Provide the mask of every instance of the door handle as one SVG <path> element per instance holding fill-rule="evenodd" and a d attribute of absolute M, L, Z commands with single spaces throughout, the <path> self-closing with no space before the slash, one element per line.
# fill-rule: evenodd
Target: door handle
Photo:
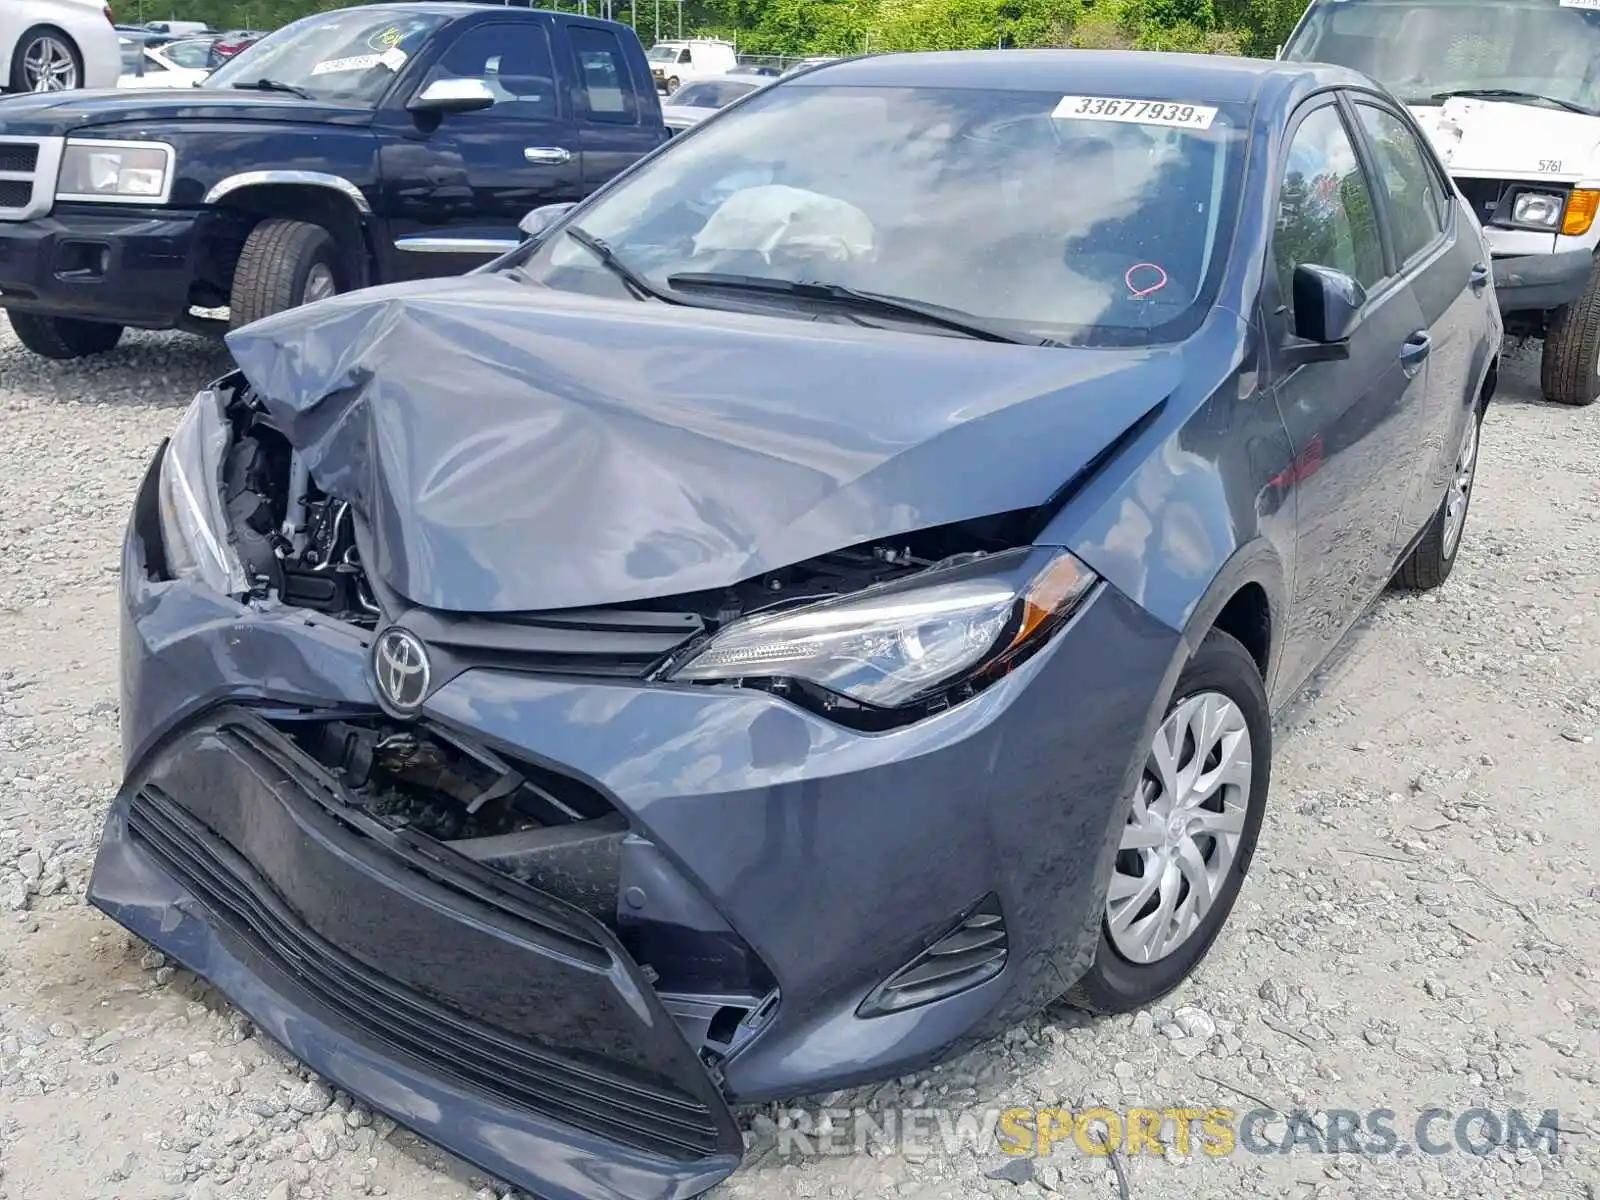
<path fill-rule="evenodd" d="M 1402 346 L 1399 355 L 1404 373 L 1409 377 L 1416 374 L 1431 350 L 1431 334 L 1426 330 L 1419 330 L 1411 335 Z"/>
<path fill-rule="evenodd" d="M 1481 292 L 1488 284 L 1490 277 L 1490 269 L 1483 264 L 1475 264 L 1469 274 L 1469 285 L 1476 291 Z"/>
<path fill-rule="evenodd" d="M 563 147 L 527 147 L 524 151 L 524 158 L 528 163 L 538 165 L 560 165 L 569 162 L 571 158 L 571 154 L 569 150 Z"/>

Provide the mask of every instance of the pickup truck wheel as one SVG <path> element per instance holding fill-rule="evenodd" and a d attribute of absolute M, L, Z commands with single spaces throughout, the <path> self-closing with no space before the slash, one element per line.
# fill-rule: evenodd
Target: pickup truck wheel
<path fill-rule="evenodd" d="M 667 94 L 674 92 L 680 87 L 680 82 L 679 78 L 674 76 L 669 78 L 666 84 Z"/>
<path fill-rule="evenodd" d="M 80 54 L 70 38 L 54 28 L 36 27 L 26 31 L 17 43 L 10 68 L 9 89 L 13 92 L 48 92 L 74 89 L 82 86 L 84 72 Z"/>
<path fill-rule="evenodd" d="M 122 336 L 124 327 L 120 325 L 16 311 L 7 314 L 13 331 L 25 347 L 37 354 L 51 359 L 66 360 L 107 352 L 115 348 Z"/>
<path fill-rule="evenodd" d="M 1544 397 L 1555 402 L 1575 406 L 1587 406 L 1600 397 L 1600 270 L 1595 270 L 1582 296 L 1559 311 L 1544 340 L 1541 358 L 1541 384 Z"/>
<path fill-rule="evenodd" d="M 235 269 L 230 298 L 230 324 L 235 329 L 269 315 L 337 294 L 344 289 L 344 271 L 332 235 L 322 226 L 297 220 L 269 219 L 258 224 L 247 237 Z"/>

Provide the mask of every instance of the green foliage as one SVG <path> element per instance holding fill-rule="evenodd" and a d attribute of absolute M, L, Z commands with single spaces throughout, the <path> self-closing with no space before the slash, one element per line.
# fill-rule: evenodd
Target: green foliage
<path fill-rule="evenodd" d="M 1015 48 L 1061 46 L 1269 55 L 1285 40 L 1304 7 L 1304 0 L 683 0 L 683 33 L 732 38 L 742 53 L 786 56 L 995 47 Z M 301 15 L 348 6 L 352 0 L 114 0 L 119 20 L 203 19 L 216 28 L 273 28 Z M 655 0 L 612 0 L 611 16 L 636 26 L 646 44 L 653 40 L 658 8 Z M 676 0 L 660 0 L 659 19 L 663 38 L 675 35 L 680 8 Z M 575 11 L 581 0 L 552 0 L 552 6 Z M 589 12 L 601 14 L 603 0 L 590 0 Z"/>

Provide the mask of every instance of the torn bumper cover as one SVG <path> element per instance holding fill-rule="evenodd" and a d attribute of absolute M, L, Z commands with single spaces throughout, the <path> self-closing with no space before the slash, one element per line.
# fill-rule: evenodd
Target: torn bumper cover
<path fill-rule="evenodd" d="M 608 931 L 588 916 L 464 859 L 453 860 L 385 829 L 340 800 L 340 785 L 270 726 L 242 710 L 224 708 L 168 742 L 127 782 L 111 813 L 90 891 L 95 905 L 221 988 L 270 1036 L 343 1088 L 506 1179 L 524 1180 L 535 1170 L 540 1194 L 549 1197 L 687 1197 L 701 1192 L 734 1169 L 743 1146 L 725 1103 L 643 975 Z"/>

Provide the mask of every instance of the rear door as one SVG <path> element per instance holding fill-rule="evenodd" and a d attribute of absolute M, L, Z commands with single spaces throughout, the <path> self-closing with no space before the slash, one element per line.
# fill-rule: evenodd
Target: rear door
<path fill-rule="evenodd" d="M 563 24 L 575 79 L 572 95 L 582 161 L 582 183 L 587 192 L 601 186 L 665 140 L 659 113 L 659 103 L 644 60 L 628 53 L 617 33 L 608 27 L 570 19 Z"/>
<path fill-rule="evenodd" d="M 1339 103 L 1330 93 L 1310 102 L 1296 114 L 1279 167 L 1277 212 L 1272 254 L 1263 288 L 1263 325 L 1273 348 L 1272 385 L 1296 455 L 1277 483 L 1294 498 L 1297 528 L 1289 630 L 1281 668 L 1287 688 L 1297 687 L 1385 584 L 1392 559 L 1392 531 L 1411 471 L 1410 406 L 1422 405 L 1428 354 L 1415 335 L 1424 323 L 1417 301 L 1393 267 L 1368 174 Z M 1362 285 L 1368 295 L 1345 359 L 1290 365 L 1283 354 L 1294 338 L 1291 283 L 1296 266 L 1314 264 L 1344 272 Z"/>
<path fill-rule="evenodd" d="M 577 128 L 561 83 L 571 73 L 558 67 L 548 20 L 510 19 L 474 23 L 461 30 L 417 82 L 413 95 L 439 79 L 479 79 L 498 97 L 488 110 L 443 115 L 413 114 L 398 105 L 388 112 L 380 129 L 383 198 L 393 242 L 390 278 L 413 278 L 460 273 L 484 262 L 518 240 L 517 221 L 539 205 L 579 200 L 585 193 Z"/>
<path fill-rule="evenodd" d="M 1393 550 L 1397 557 L 1426 525 L 1438 507 L 1452 474 L 1476 380 L 1474 355 L 1485 306 L 1491 303 L 1487 287 L 1488 267 L 1473 231 L 1459 229 L 1459 207 L 1448 200 L 1450 192 L 1432 165 L 1412 125 L 1392 105 L 1372 94 L 1352 93 L 1356 125 L 1365 139 L 1379 196 L 1404 281 L 1417 299 L 1430 341 L 1425 401 L 1413 412 L 1409 437 L 1416 454 L 1394 534 Z"/>

